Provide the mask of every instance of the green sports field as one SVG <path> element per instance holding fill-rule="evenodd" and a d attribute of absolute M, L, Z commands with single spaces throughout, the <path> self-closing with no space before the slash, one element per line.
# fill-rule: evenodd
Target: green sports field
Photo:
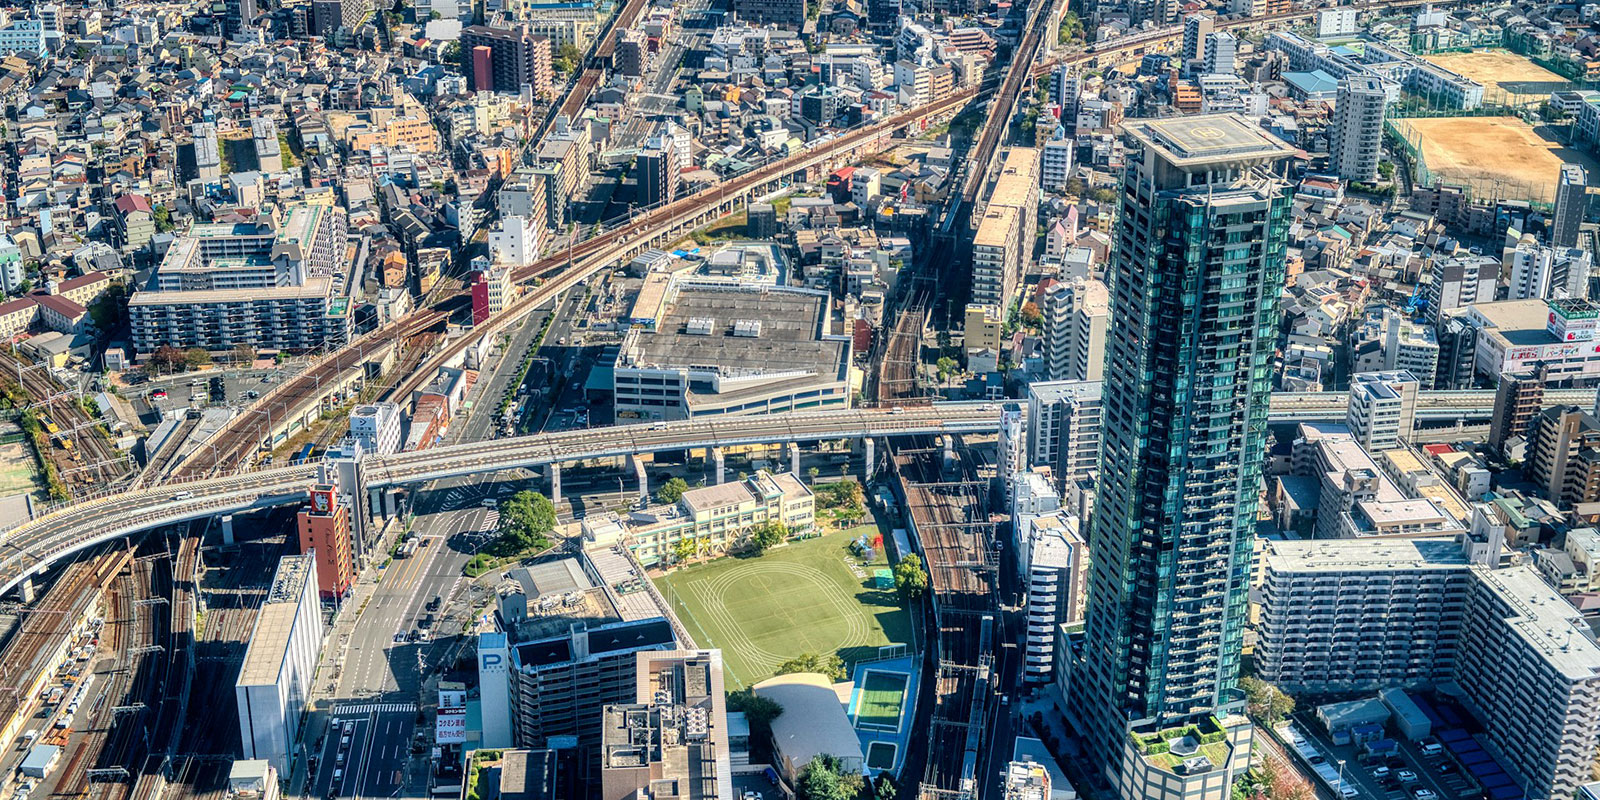
<path fill-rule="evenodd" d="M 886 729 L 892 731 L 898 731 L 906 689 L 907 677 L 904 673 L 873 671 L 869 667 L 857 702 L 856 723 L 859 727 Z"/>
<path fill-rule="evenodd" d="M 836 654 L 848 661 L 876 655 L 881 645 L 910 642 L 910 622 L 894 591 L 871 588 L 872 570 L 888 563 L 881 548 L 872 563 L 864 564 L 847 550 L 850 541 L 863 532 L 876 532 L 876 528 L 859 528 L 784 544 L 760 556 L 728 557 L 680 570 L 655 579 L 655 583 L 700 646 L 721 648 L 729 684 L 742 687 L 771 677 L 780 663 L 805 653 Z"/>

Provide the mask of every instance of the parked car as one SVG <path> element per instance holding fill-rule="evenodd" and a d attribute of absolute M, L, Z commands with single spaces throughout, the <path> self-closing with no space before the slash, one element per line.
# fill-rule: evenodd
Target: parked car
<path fill-rule="evenodd" d="M 1397 774 L 1399 781 L 1403 783 L 1412 783 L 1418 780 L 1417 774 L 1411 770 L 1400 770 Z"/>

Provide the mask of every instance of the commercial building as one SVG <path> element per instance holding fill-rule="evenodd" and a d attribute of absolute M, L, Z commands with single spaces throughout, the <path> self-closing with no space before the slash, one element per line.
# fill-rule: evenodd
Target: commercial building
<path fill-rule="evenodd" d="M 1102 379 L 1108 327 L 1110 318 L 1110 297 L 1106 283 L 1091 278 L 1075 277 L 1070 280 L 1053 284 L 1045 290 L 1041 311 L 1043 321 L 1041 333 L 1046 376 L 1051 381 L 1098 381 Z"/>
<path fill-rule="evenodd" d="M 1032 254 L 1039 193 L 1039 151 L 1034 148 L 1014 147 L 1007 152 L 1001 173 L 979 218 L 973 240 L 972 300 L 1008 309 L 1014 300 L 1024 264 Z"/>
<path fill-rule="evenodd" d="M 969 355 L 979 350 L 998 355 L 1003 345 L 1004 318 L 1002 311 L 996 305 L 980 303 L 968 303 L 965 309 L 963 335 L 963 346 Z"/>
<path fill-rule="evenodd" d="M 281 773 L 289 768 L 323 641 L 323 626 L 318 594 L 317 569 L 308 555 L 281 557 L 266 597 L 259 608 L 235 688 L 244 758 L 265 760 Z"/>
<path fill-rule="evenodd" d="M 315 559 L 318 585 L 326 597 L 341 597 L 347 594 L 354 580 L 355 572 L 353 557 L 352 530 L 349 508 L 339 495 L 336 487 L 330 484 L 316 484 L 308 491 L 308 504 L 297 513 L 297 528 L 300 553 Z"/>
<path fill-rule="evenodd" d="M 1101 438 L 1101 400 L 1103 385 L 1100 381 L 1048 381 L 1029 384 L 1026 429 L 1028 467 L 1048 467 L 1059 484 L 1091 480 L 1097 471 Z"/>
<path fill-rule="evenodd" d="M 147 286 L 135 292 L 127 303 L 133 344 L 137 351 L 147 354 L 164 345 L 220 351 L 245 346 L 302 350 L 343 345 L 350 340 L 353 323 L 346 263 L 346 217 L 342 210 L 317 204 L 292 207 L 280 225 L 224 224 L 198 225 L 172 243 Z"/>
<path fill-rule="evenodd" d="M 1292 203 L 1290 187 L 1277 173 L 1295 150 L 1238 115 L 1205 115 L 1126 123 L 1129 150 L 1114 262 L 1113 318 L 1123 321 L 1106 354 L 1102 456 L 1120 467 L 1102 472 L 1096 497 L 1083 674 L 1070 679 L 1094 754 L 1123 798 L 1157 797 L 1173 791 L 1185 797 L 1223 800 L 1250 760 L 1251 726 L 1237 713 L 1243 699 L 1237 685 L 1246 611 L 1255 511 L 1266 447 L 1270 368 L 1277 340 L 1277 300 L 1284 283 L 1284 255 Z M 1191 722 L 1221 734 L 1220 747 L 1178 760 L 1144 756 L 1150 737 L 1185 748 L 1187 738 L 1163 733 Z M 1213 233 L 1228 230 L 1228 244 Z"/>
<path fill-rule="evenodd" d="M 1355 439 L 1363 448 L 1372 451 L 1394 448 L 1409 440 L 1414 424 L 1419 381 L 1407 371 L 1357 373 L 1352 376 L 1347 408 L 1346 423 Z"/>
<path fill-rule="evenodd" d="M 401 449 L 402 415 L 398 404 L 386 402 L 359 405 L 350 412 L 350 435 L 360 443 L 363 452 L 381 455 L 393 454 Z"/>
<path fill-rule="evenodd" d="M 1565 163 L 1560 168 L 1549 242 L 1551 247 L 1559 249 L 1577 248 L 1580 228 L 1588 209 L 1588 172 L 1581 164 Z"/>
<path fill-rule="evenodd" d="M 1579 612 L 1554 592 L 1531 565 L 1492 569 L 1465 559 L 1458 539 L 1367 542 L 1278 541 L 1268 544 L 1258 654 L 1264 678 L 1282 686 L 1337 692 L 1398 684 L 1432 687 L 1447 685 L 1483 728 L 1477 738 L 1517 780 L 1528 797 L 1570 797 L 1588 780 L 1594 742 L 1600 734 L 1600 649 Z"/>
<path fill-rule="evenodd" d="M 1592 380 L 1600 376 L 1600 359 L 1591 358 L 1594 352 L 1596 323 L 1600 320 L 1600 305 L 1581 299 L 1554 300 L 1528 299 L 1474 304 L 1468 308 L 1466 318 L 1479 332 L 1477 340 L 1476 369 L 1479 375 L 1492 380 L 1504 373 L 1518 373 L 1540 368 L 1547 383 Z"/>
<path fill-rule="evenodd" d="M 1387 98 L 1381 79 L 1371 75 L 1350 75 L 1339 80 L 1333 123 L 1329 132 L 1330 167 L 1340 178 L 1355 182 L 1372 183 L 1378 178 L 1377 168 L 1383 140 L 1384 114 Z"/>
<path fill-rule="evenodd" d="M 608 515 L 589 515 L 582 524 L 587 547 L 625 546 L 642 565 L 650 566 L 669 561 L 679 541 L 695 541 L 700 554 L 719 554 L 745 547 L 752 529 L 771 521 L 782 522 L 792 534 L 806 534 L 815 528 L 814 495 L 795 473 L 771 473 L 760 471 L 745 479 L 685 491 L 677 503 L 660 505 L 629 513 L 625 518 Z"/>
<path fill-rule="evenodd" d="M 637 797 L 734 800 L 721 650 L 637 652 L 634 695 L 632 703 L 607 706 L 603 712 L 600 772 L 602 800 L 626 800 Z"/>
<path fill-rule="evenodd" d="M 476 48 L 488 47 L 485 69 L 474 69 L 474 90 L 519 93 L 526 84 L 537 99 L 549 99 L 552 95 L 552 46 L 549 39 L 535 35 L 524 25 L 508 28 L 473 25 L 462 29 L 460 39 L 462 47 L 469 52 L 477 53 Z"/>
<path fill-rule="evenodd" d="M 814 408 L 840 408 L 850 406 L 851 336 L 833 330 L 828 292 L 809 289 L 708 282 L 664 275 L 648 277 L 635 302 L 631 315 L 632 328 L 624 335 L 613 370 L 615 405 L 618 420 L 682 419 L 700 416 L 757 414 Z"/>

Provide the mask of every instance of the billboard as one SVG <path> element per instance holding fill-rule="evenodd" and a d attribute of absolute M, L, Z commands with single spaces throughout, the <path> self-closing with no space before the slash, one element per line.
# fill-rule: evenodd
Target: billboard
<path fill-rule="evenodd" d="M 463 706 L 453 708 L 439 708 L 436 719 L 435 740 L 436 744 L 455 744 L 464 743 L 466 739 L 466 710 Z"/>

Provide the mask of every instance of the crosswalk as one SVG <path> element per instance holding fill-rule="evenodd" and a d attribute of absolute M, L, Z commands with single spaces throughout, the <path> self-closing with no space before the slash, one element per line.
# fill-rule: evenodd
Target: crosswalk
<path fill-rule="evenodd" d="M 385 704 L 365 704 L 357 705 L 351 704 L 336 706 L 332 713 L 336 716 L 364 715 L 374 713 L 415 713 L 418 707 L 413 703 L 389 703 Z"/>

